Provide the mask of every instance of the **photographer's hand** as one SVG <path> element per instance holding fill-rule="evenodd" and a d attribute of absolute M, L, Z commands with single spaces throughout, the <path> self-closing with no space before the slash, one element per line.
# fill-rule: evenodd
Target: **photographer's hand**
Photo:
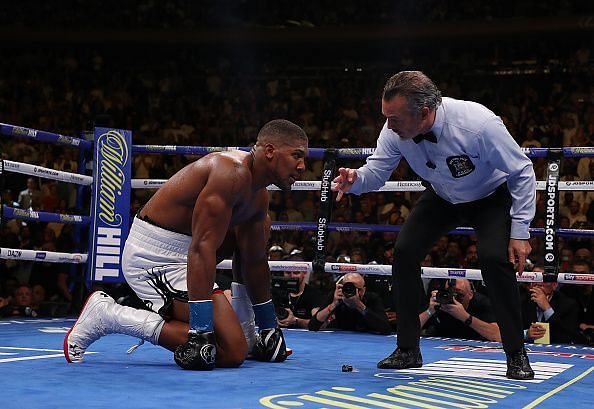
<path fill-rule="evenodd" d="M 419 314 L 419 319 L 421 328 L 423 328 L 427 322 L 435 313 L 440 307 L 440 304 L 436 300 L 437 290 L 433 290 L 429 299 L 429 307 L 424 311 Z"/>
<path fill-rule="evenodd" d="M 342 289 L 343 285 L 341 283 L 337 283 L 336 286 L 334 294 L 333 303 L 332 302 L 334 309 L 344 298 L 344 294 L 343 296 Z"/>
<path fill-rule="evenodd" d="M 494 322 L 487 322 L 482 320 L 477 317 L 472 315 L 466 311 L 465 307 L 458 301 L 454 297 L 453 304 L 440 304 L 440 310 L 441 310 L 449 314 L 453 317 L 469 326 L 476 332 L 489 341 L 501 342 L 501 336 L 499 326 Z"/>
<path fill-rule="evenodd" d="M 356 293 L 356 294 L 350 297 L 343 297 L 342 301 L 344 305 L 351 309 L 357 310 L 360 312 L 364 311 L 366 308 L 365 304 L 364 304 L 360 298 L 358 293 Z"/>
<path fill-rule="evenodd" d="M 440 305 L 436 300 L 437 290 L 434 290 L 431 292 L 431 296 L 429 300 L 429 305 L 428 310 L 431 314 L 431 315 L 435 313 L 437 309 L 441 308 L 440 307 Z"/>
<path fill-rule="evenodd" d="M 291 309 L 289 308 L 285 308 L 288 314 L 286 318 L 282 320 L 277 319 L 278 325 L 285 328 L 287 327 L 294 326 L 295 324 L 296 319 Z"/>
<path fill-rule="evenodd" d="M 440 310 L 445 312 L 449 314 L 460 321 L 464 321 L 468 319 L 470 315 L 465 309 L 463 305 L 454 298 L 453 300 L 453 304 L 440 304 Z"/>

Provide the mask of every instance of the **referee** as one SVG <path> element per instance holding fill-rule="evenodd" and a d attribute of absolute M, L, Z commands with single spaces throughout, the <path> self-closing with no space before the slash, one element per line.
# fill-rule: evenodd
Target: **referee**
<path fill-rule="evenodd" d="M 415 205 L 401 230 L 395 243 L 393 268 L 394 294 L 398 317 L 397 350 L 377 364 L 380 369 L 398 369 L 422 367 L 422 358 L 419 346 L 420 328 L 417 309 L 421 283 L 419 264 L 437 238 L 459 225 L 471 225 L 475 230 L 483 277 L 488 287 L 507 358 L 507 377 L 513 379 L 532 379 L 534 375 L 524 348 L 519 294 L 514 265 L 523 273 L 525 260 L 531 249 L 529 242 L 529 225 L 535 213 L 535 176 L 532 164 L 514 140 L 499 117 L 479 103 L 443 97 L 432 80 L 420 71 L 403 71 L 392 76 L 385 85 L 382 97 L 382 113 L 387 119 L 379 135 L 376 150 L 359 169 L 340 168 L 333 190 L 338 191 L 337 201 L 347 192 L 359 194 L 375 190 L 383 186 L 403 157 L 424 181 L 427 188 Z"/>

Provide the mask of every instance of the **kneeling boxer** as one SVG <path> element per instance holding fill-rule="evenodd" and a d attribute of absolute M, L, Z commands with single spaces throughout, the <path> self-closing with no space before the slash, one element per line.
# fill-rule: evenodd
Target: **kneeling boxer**
<path fill-rule="evenodd" d="M 175 362 L 184 369 L 212 370 L 215 366 L 237 366 L 243 361 L 249 343 L 253 345 L 250 352 L 257 360 L 281 362 L 286 359 L 287 353 L 282 331 L 278 328 L 270 293 L 270 273 L 266 252 L 269 225 L 267 216 L 268 202 L 267 186 L 273 184 L 283 190 L 289 190 L 305 169 L 308 141 L 306 134 L 300 127 L 287 120 L 272 120 L 259 131 L 256 144 L 250 152 L 236 151 L 212 153 L 186 166 L 169 179 L 146 204 L 135 218 L 124 249 L 122 267 L 128 284 L 151 311 L 138 310 L 118 305 L 106 293 L 96 292 L 89 298 L 79 318 L 64 340 L 65 357 L 70 362 L 79 361 L 89 345 L 101 336 L 113 332 L 130 334 L 174 350 Z M 225 239 L 231 230 L 234 234 L 233 273 L 246 284 L 233 283 L 233 303 L 238 320 L 221 298 L 222 294 L 213 294 L 216 265 L 224 255 Z M 260 331 L 257 337 L 252 336 L 254 325 L 249 322 L 252 315 Z"/>

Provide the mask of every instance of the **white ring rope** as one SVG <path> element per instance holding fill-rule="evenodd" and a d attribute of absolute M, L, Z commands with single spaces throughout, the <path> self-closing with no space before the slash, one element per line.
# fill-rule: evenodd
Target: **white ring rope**
<path fill-rule="evenodd" d="M 351 272 L 355 272 L 365 275 L 375 275 L 392 276 L 392 265 L 366 264 L 325 263 L 325 272 L 340 274 L 345 274 Z M 421 278 L 436 278 L 440 279 L 463 278 L 470 280 L 482 280 L 481 270 L 477 269 L 451 268 L 427 267 L 421 267 Z M 301 261 L 269 261 L 270 271 L 313 272 L 312 262 Z M 561 283 L 594 285 L 594 274 L 559 273 L 557 277 L 557 282 Z M 543 282 L 543 272 L 524 272 L 521 277 L 517 272 L 516 276 L 518 282 Z M 224 260 L 216 266 L 220 269 L 228 270 L 232 268 L 232 260 Z"/>
<path fill-rule="evenodd" d="M 394 191 L 413 192 L 426 190 L 420 181 L 388 181 L 384 186 L 376 191 Z M 558 187 L 560 191 L 594 191 L 594 181 L 558 181 Z M 131 184 L 132 189 L 156 189 L 162 186 L 168 179 L 132 179 Z M 321 190 L 321 181 L 297 181 L 292 185 L 292 190 L 300 191 Z M 536 181 L 536 190 L 546 190 L 546 181 Z M 277 186 L 270 185 L 267 190 L 280 190 Z"/>
<path fill-rule="evenodd" d="M 132 189 L 157 189 L 162 186 L 167 182 L 167 179 L 131 179 L 131 185 Z M 297 181 L 292 185 L 292 190 L 299 190 L 303 191 L 310 190 L 321 190 L 321 181 Z M 279 188 L 273 185 L 270 185 L 266 188 L 269 190 L 280 190 Z"/>
<path fill-rule="evenodd" d="M 14 161 L 4 160 L 4 170 L 10 172 L 25 174 L 44 178 L 54 180 L 72 183 L 80 185 L 91 185 L 94 177 L 75 173 L 59 171 L 44 167 Z"/>
<path fill-rule="evenodd" d="M 18 249 L 0 248 L 0 259 L 15 259 L 42 262 L 65 263 L 87 263 L 87 254 L 82 253 L 67 253 Z M 365 275 L 375 275 L 390 276 L 392 272 L 392 265 L 366 264 L 325 263 L 325 272 L 336 274 L 345 274 L 351 272 L 355 272 Z M 482 280 L 481 269 L 421 267 L 421 278 L 436 278 L 440 279 L 461 278 L 472 280 Z M 312 262 L 300 261 L 269 261 L 270 271 L 313 272 Z M 560 283 L 594 285 L 594 274 L 559 273 L 556 281 Z M 524 272 L 522 276 L 516 273 L 516 277 L 519 282 L 543 282 L 543 272 Z M 232 260 L 224 260 L 217 265 L 218 269 L 230 270 L 232 266 Z"/>
<path fill-rule="evenodd" d="M 69 172 L 65 172 L 19 162 L 4 160 L 4 171 L 13 172 L 82 185 L 92 185 L 93 177 Z M 16 249 L 0 248 L 0 258 L 59 263 L 87 263 L 87 254 L 81 253 L 69 253 Z M 340 273 L 357 272 L 363 274 L 383 275 L 388 276 L 392 274 L 392 265 L 364 264 L 325 263 L 325 271 L 331 273 Z M 481 271 L 476 269 L 424 267 L 421 270 L 421 278 L 465 278 L 471 280 L 482 280 Z M 311 262 L 285 261 L 269 261 L 271 271 L 298 271 L 309 272 L 313 271 Z M 421 191 L 425 190 L 420 181 L 389 181 L 377 191 Z M 594 284 L 594 274 L 559 273 L 556 280 L 560 283 L 579 284 Z M 559 181 L 558 188 L 562 191 L 594 191 L 594 181 Z M 167 179 L 132 179 L 131 184 L 132 189 L 155 189 L 166 183 Z M 321 181 L 296 181 L 291 190 L 321 190 Z M 539 272 L 525 272 L 522 276 L 516 275 L 519 282 L 543 282 L 543 275 Z M 216 267 L 220 269 L 231 269 L 231 260 L 224 260 Z M 535 190 L 547 190 L 546 181 L 537 181 Z M 270 185 L 267 190 L 279 190 L 276 186 Z"/>
<path fill-rule="evenodd" d="M 43 251 L 20 249 L 0 248 L 0 258 L 5 259 L 34 261 L 41 262 L 64 263 L 87 263 L 87 254 L 83 253 L 68 253 L 47 251 Z"/>

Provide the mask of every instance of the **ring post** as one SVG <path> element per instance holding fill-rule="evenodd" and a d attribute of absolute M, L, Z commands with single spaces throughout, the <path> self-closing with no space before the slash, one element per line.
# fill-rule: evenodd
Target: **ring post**
<path fill-rule="evenodd" d="M 3 200 L 2 194 L 1 194 L 4 190 L 4 160 L 0 158 L 0 227 L 2 226 L 3 222 L 4 205 Z"/>
<path fill-rule="evenodd" d="M 544 281 L 557 281 L 557 276 L 559 268 L 557 230 L 558 226 L 559 196 L 559 185 L 560 163 L 563 153 L 562 148 L 549 148 L 546 181 L 546 211 L 545 234 L 544 247 L 545 245 L 544 260 L 544 268 L 545 272 L 543 276 Z"/>
<path fill-rule="evenodd" d="M 92 188 L 91 222 L 87 278 L 88 285 L 93 281 L 112 282 L 120 282 L 125 281 L 121 270 L 121 257 L 129 229 L 129 218 L 131 183 L 131 131 L 106 128 L 95 128 L 94 165 L 94 176 Z"/>
<path fill-rule="evenodd" d="M 332 197 L 331 186 L 332 179 L 335 172 L 337 153 L 336 149 L 327 149 L 324 155 L 324 167 L 322 177 L 320 196 L 320 204 L 317 218 L 315 255 L 312 263 L 313 273 L 324 273 L 327 251 L 328 225 L 331 219 L 333 203 Z"/>

